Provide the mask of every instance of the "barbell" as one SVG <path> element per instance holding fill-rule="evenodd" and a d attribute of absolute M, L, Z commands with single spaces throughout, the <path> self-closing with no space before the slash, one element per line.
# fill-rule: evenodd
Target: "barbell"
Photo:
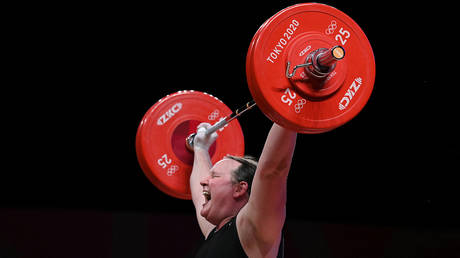
<path fill-rule="evenodd" d="M 139 163 L 145 175 L 157 188 L 171 196 L 184 199 L 191 199 L 189 179 L 193 164 L 193 135 L 198 124 L 205 122 L 213 124 L 206 133 L 218 131 L 219 136 L 209 151 L 212 163 L 216 162 L 228 154 L 240 156 L 244 154 L 244 137 L 237 117 L 257 104 L 260 110 L 272 121 L 284 127 L 301 133 L 312 134 L 330 131 L 348 122 L 360 112 L 367 102 L 372 92 L 375 78 L 375 61 L 370 43 L 361 28 L 347 15 L 331 6 L 315 3 L 305 3 L 291 6 L 280 11 L 267 20 L 256 32 L 250 44 L 246 59 L 246 73 L 248 85 L 253 99 L 242 108 L 233 112 L 219 99 L 207 93 L 190 90 L 173 93 L 161 99 L 146 112 L 138 128 L 136 136 L 136 151 Z"/>

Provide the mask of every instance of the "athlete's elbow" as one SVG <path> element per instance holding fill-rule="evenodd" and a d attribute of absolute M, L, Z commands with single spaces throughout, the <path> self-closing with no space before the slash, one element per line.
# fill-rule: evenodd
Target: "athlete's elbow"
<path fill-rule="evenodd" d="M 290 169 L 291 164 L 291 160 L 283 160 L 285 161 L 280 161 L 276 162 L 272 161 L 264 162 L 264 164 L 259 164 L 260 168 L 261 166 L 261 171 L 260 171 L 263 176 L 270 177 L 287 177 L 288 174 Z"/>

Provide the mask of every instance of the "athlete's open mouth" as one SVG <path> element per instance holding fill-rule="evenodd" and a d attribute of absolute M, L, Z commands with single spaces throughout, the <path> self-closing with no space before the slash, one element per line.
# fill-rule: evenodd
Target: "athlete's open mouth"
<path fill-rule="evenodd" d="M 207 201 L 211 200 L 211 195 L 209 191 L 204 190 L 203 193 L 204 196 Z"/>

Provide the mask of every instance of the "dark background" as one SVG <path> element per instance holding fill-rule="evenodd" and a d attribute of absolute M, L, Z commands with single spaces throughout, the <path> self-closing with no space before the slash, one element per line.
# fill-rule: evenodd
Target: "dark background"
<path fill-rule="evenodd" d="M 151 218 L 173 216 L 193 217 L 194 211 L 191 202 L 172 198 L 157 190 L 144 175 L 137 162 L 134 143 L 137 127 L 145 112 L 160 98 L 180 90 L 196 90 L 212 93 L 234 110 L 251 99 L 246 83 L 245 60 L 250 41 L 261 24 L 281 9 L 297 3 L 291 0 L 272 3 L 257 1 L 247 4 L 226 2 L 209 4 L 198 2 L 149 4 L 123 3 L 22 6 L 11 9 L 13 14 L 6 24 L 8 35 L 7 62 L 3 114 L 4 147 L 7 153 L 0 179 L 0 209 L 12 233 L 16 228 L 9 222 L 21 224 L 21 217 L 13 214 L 47 214 L 58 218 L 61 213 L 70 220 L 80 214 L 105 214 L 113 219 L 122 214 L 136 214 Z M 429 231 L 441 228 L 459 231 L 459 189 L 457 180 L 459 152 L 458 127 L 455 50 L 458 27 L 448 5 L 441 3 L 410 3 L 322 1 L 346 13 L 360 25 L 372 45 L 376 62 L 376 79 L 373 92 L 366 107 L 352 121 L 333 131 L 317 135 L 299 135 L 288 184 L 288 221 L 376 225 L 395 228 L 407 227 Z M 256 108 L 239 119 L 245 135 L 246 154 L 259 156 L 271 122 Z M 27 223 L 57 230 L 60 224 L 38 219 L 33 223 L 25 217 Z M 127 228 L 139 216 L 122 221 Z M 88 218 L 89 225 L 99 224 Z"/>

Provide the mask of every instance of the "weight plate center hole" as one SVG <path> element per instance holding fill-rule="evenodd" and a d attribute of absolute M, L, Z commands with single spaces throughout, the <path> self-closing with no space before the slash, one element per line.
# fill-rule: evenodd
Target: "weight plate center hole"
<path fill-rule="evenodd" d="M 171 144 L 173 151 L 177 158 L 178 158 L 183 162 L 188 165 L 192 166 L 194 157 L 193 153 L 186 148 L 185 142 L 187 137 L 191 134 L 196 132 L 197 127 L 201 122 L 197 120 L 188 120 L 181 123 L 175 128 L 171 137 Z M 209 151 L 210 157 L 212 158 L 216 150 L 217 140 L 214 144 L 210 146 Z"/>

